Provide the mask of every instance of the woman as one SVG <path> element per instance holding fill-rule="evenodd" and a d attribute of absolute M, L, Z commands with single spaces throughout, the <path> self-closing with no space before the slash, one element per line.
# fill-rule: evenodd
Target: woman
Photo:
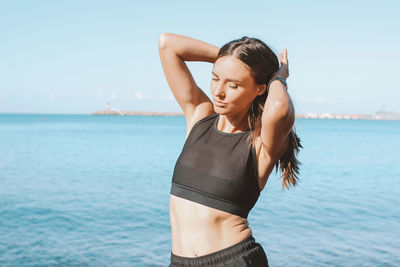
<path fill-rule="evenodd" d="M 255 241 L 247 219 L 248 213 L 252 209 L 265 185 L 274 166 L 282 170 L 282 189 L 296 185 L 299 163 L 295 157 L 301 147 L 300 140 L 292 129 L 295 121 L 294 107 L 287 92 L 286 79 L 289 75 L 288 70 L 287 50 L 280 54 L 281 68 L 277 57 L 267 45 L 258 39 L 245 37 L 229 42 L 221 48 L 189 37 L 170 33 L 161 33 L 158 41 L 161 63 L 168 85 L 184 113 L 187 125 L 186 142 L 175 165 L 170 197 L 170 216 L 172 239 L 171 266 L 268 266 L 267 256 L 261 245 Z M 210 85 L 212 100 L 198 87 L 184 61 L 203 61 L 213 63 L 212 78 Z"/>

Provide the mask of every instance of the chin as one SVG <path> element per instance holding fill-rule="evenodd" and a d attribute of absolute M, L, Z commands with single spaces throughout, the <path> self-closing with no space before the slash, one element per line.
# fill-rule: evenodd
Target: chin
<path fill-rule="evenodd" d="M 228 113 L 226 109 L 227 108 L 222 108 L 214 105 L 214 109 L 215 113 L 220 114 L 218 115 L 223 115 Z"/>

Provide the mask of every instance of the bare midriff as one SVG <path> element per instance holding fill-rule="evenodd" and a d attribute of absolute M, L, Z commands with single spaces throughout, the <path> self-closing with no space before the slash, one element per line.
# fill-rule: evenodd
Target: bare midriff
<path fill-rule="evenodd" d="M 170 203 L 169 207 L 172 239 L 172 253 L 179 256 L 186 257 L 197 257 L 212 253 L 234 245 L 244 240 L 253 233 L 246 218 L 216 209 L 188 200 L 170 194 Z"/>

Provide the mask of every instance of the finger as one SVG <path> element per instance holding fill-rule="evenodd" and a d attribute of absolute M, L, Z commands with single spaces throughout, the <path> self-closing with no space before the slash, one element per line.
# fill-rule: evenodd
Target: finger
<path fill-rule="evenodd" d="M 286 62 L 288 65 L 288 56 L 287 49 L 285 49 L 286 53 L 285 52 L 286 56 Z"/>
<path fill-rule="evenodd" d="M 286 48 L 283 52 L 283 56 L 282 56 L 285 63 L 286 65 L 287 63 L 287 50 Z"/>
<path fill-rule="evenodd" d="M 281 65 L 286 65 L 287 64 L 287 60 L 283 57 L 285 56 L 281 56 L 281 57 L 280 61 Z"/>

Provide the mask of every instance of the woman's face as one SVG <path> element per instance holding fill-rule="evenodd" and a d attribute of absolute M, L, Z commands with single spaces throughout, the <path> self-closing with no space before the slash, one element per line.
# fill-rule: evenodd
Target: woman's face
<path fill-rule="evenodd" d="M 254 79 L 251 75 L 250 67 L 234 56 L 224 56 L 216 60 L 212 72 L 212 78 L 210 88 L 212 94 L 215 111 L 220 114 L 247 112 L 249 109 L 254 99 L 259 93 L 256 92 L 263 86 L 256 85 Z"/>

